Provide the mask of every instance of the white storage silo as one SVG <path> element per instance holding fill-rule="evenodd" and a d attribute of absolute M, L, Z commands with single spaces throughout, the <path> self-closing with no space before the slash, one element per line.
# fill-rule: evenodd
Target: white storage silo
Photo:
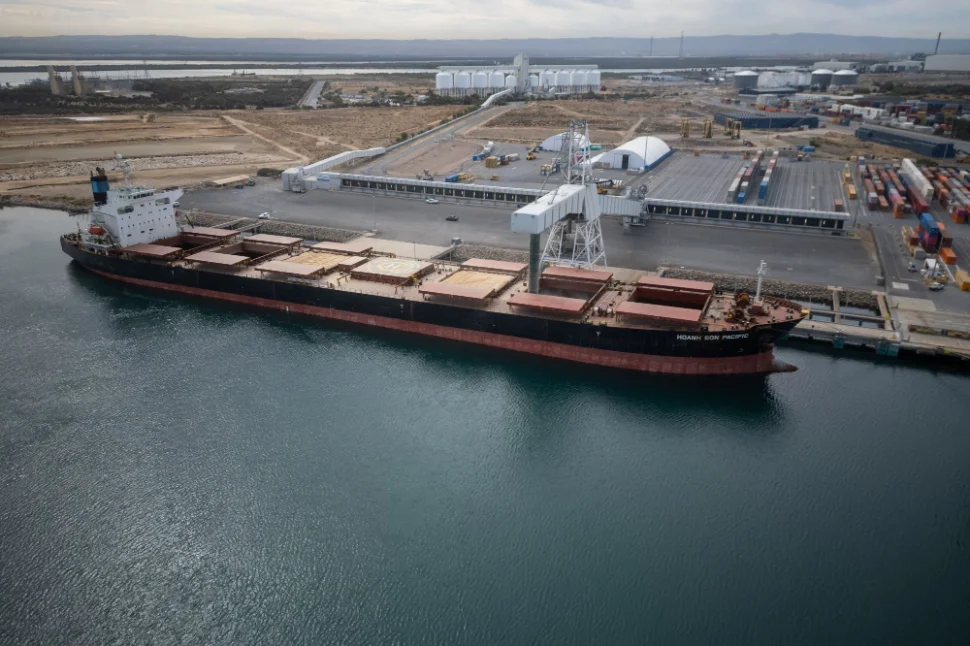
<path fill-rule="evenodd" d="M 733 80 L 733 87 L 738 90 L 745 89 L 753 89 L 758 86 L 759 78 L 759 74 L 753 71 L 747 70 L 735 73 Z"/>
<path fill-rule="evenodd" d="M 813 72 L 811 76 L 811 85 L 816 87 L 825 88 L 829 87 L 832 82 L 833 73 L 831 70 L 823 69 L 818 69 Z"/>
<path fill-rule="evenodd" d="M 471 86 L 471 76 L 469 72 L 461 71 L 455 75 L 454 82 L 455 93 L 462 96 L 467 95 Z"/>
<path fill-rule="evenodd" d="M 587 76 L 586 80 L 587 84 L 593 92 L 599 92 L 601 87 L 601 74 L 599 70 L 592 70 L 587 72 Z"/>
<path fill-rule="evenodd" d="M 559 91 L 567 91 L 570 85 L 571 71 L 567 70 L 560 70 L 555 77 L 555 84 Z"/>
<path fill-rule="evenodd" d="M 504 89 L 505 85 L 505 73 L 498 71 L 493 71 L 489 76 L 489 88 L 499 90 Z"/>
<path fill-rule="evenodd" d="M 556 72 L 552 70 L 546 70 L 541 73 L 540 79 L 540 83 L 542 88 L 547 89 L 556 86 Z"/>
<path fill-rule="evenodd" d="M 435 82 L 436 92 L 440 95 L 445 96 L 451 94 L 454 88 L 454 77 L 451 73 L 445 72 L 439 72 L 435 78 Z"/>
<path fill-rule="evenodd" d="M 510 73 L 505 79 L 505 89 L 515 89 L 517 86 L 518 80 L 516 75 Z"/>
<path fill-rule="evenodd" d="M 570 74 L 570 84 L 573 91 L 579 93 L 585 92 L 587 83 L 587 73 L 583 70 L 576 70 Z"/>
<path fill-rule="evenodd" d="M 852 70 L 844 69 L 846 70 L 840 70 L 832 74 L 831 85 L 841 87 L 853 86 L 857 84 L 858 80 L 858 73 Z"/>
<path fill-rule="evenodd" d="M 477 71 L 472 76 L 472 89 L 481 96 L 488 87 L 488 74 L 483 71 Z"/>
<path fill-rule="evenodd" d="M 528 78 L 529 78 L 529 86 L 534 90 L 539 87 L 539 76 L 536 74 L 530 74 Z"/>

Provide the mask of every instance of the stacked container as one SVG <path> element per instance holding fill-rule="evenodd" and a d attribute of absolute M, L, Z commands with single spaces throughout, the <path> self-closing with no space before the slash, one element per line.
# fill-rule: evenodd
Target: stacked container
<path fill-rule="evenodd" d="M 759 188 L 758 199 L 758 203 L 763 205 L 766 199 L 769 184 L 773 171 L 777 164 L 779 152 L 775 151 L 772 155 Z"/>

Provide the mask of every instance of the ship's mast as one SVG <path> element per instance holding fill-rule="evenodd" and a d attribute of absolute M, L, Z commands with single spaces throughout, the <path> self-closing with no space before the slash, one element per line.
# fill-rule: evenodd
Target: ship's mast
<path fill-rule="evenodd" d="M 765 261 L 761 260 L 759 267 L 757 271 L 757 285 L 755 297 L 756 302 L 760 301 L 761 297 L 762 285 L 763 278 L 767 273 L 767 266 Z"/>

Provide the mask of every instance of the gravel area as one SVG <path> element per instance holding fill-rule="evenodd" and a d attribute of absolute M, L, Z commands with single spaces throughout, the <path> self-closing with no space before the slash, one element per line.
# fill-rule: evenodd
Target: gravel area
<path fill-rule="evenodd" d="M 174 168 L 187 168 L 238 165 L 271 165 L 279 162 L 283 159 L 279 154 L 234 152 L 194 155 L 190 154 L 173 156 L 137 157 L 131 159 L 133 172 L 152 170 Z M 113 160 L 93 159 L 76 161 L 41 163 L 15 166 L 0 171 L 0 181 L 21 181 L 86 175 L 97 166 L 113 169 L 117 162 Z"/>
<path fill-rule="evenodd" d="M 832 291 L 822 286 L 767 279 L 763 279 L 762 290 L 765 294 L 805 303 L 825 303 L 832 304 Z M 721 290 L 756 292 L 757 278 L 686 270 L 664 268 L 660 274 L 666 277 L 714 282 L 717 288 Z M 877 298 L 870 292 L 852 289 L 843 289 L 840 295 L 840 305 L 878 310 Z"/>
<path fill-rule="evenodd" d="M 464 262 L 473 258 L 502 261 L 528 263 L 528 251 L 491 247 L 482 245 L 466 244 L 461 244 L 456 247 L 448 254 L 443 257 L 456 262 Z"/>
<path fill-rule="evenodd" d="M 338 242 L 347 242 L 361 237 L 363 232 L 319 226 L 301 224 L 272 220 L 259 220 L 248 218 L 242 218 L 226 215 L 203 212 L 192 212 L 185 215 L 192 225 L 205 226 L 216 226 L 233 221 L 237 221 L 243 226 L 259 222 L 259 233 L 299 237 L 308 240 Z"/>

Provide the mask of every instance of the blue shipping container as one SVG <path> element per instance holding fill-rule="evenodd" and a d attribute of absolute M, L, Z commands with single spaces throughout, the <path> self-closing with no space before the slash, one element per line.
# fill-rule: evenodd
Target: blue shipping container
<path fill-rule="evenodd" d="M 742 192 L 738 194 L 736 202 L 739 204 L 743 204 L 745 202 L 746 194 Z"/>
<path fill-rule="evenodd" d="M 445 182 L 449 182 L 454 183 L 459 181 L 459 175 L 457 174 L 453 174 L 451 175 L 450 175 L 445 178 Z"/>
<path fill-rule="evenodd" d="M 807 146 L 802 147 L 802 150 L 807 153 L 810 153 L 815 152 L 815 147 L 810 145 L 805 145 Z"/>

